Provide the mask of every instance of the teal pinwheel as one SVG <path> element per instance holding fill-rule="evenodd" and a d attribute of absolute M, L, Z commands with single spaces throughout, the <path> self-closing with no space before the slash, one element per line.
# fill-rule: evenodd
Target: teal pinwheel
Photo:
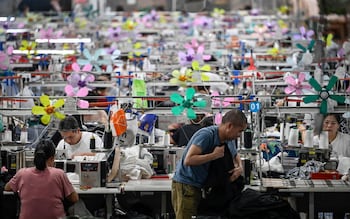
<path fill-rule="evenodd" d="M 332 76 L 327 86 L 323 87 L 318 83 L 316 79 L 312 78 L 309 79 L 309 83 L 315 90 L 319 92 L 317 95 L 310 95 L 303 98 L 303 102 L 305 103 L 309 103 L 317 101 L 319 99 L 321 99 L 320 112 L 322 114 L 327 114 L 327 110 L 328 106 L 327 107 L 328 98 L 332 99 L 339 103 L 344 103 L 345 101 L 345 97 L 340 95 L 336 95 L 332 90 L 333 86 L 337 83 L 338 79 L 336 76 Z"/>
<path fill-rule="evenodd" d="M 184 97 L 177 93 L 173 93 L 170 97 L 170 100 L 175 103 L 179 105 L 177 106 L 172 107 L 171 112 L 172 110 L 173 115 L 180 115 L 186 108 L 187 110 L 187 118 L 191 119 L 195 119 L 196 118 L 196 114 L 193 108 L 194 107 L 198 107 L 202 108 L 206 107 L 206 101 L 204 100 L 194 100 L 195 93 L 195 89 L 193 88 L 188 88 Z"/>
<path fill-rule="evenodd" d="M 311 52 L 313 51 L 313 48 L 315 44 L 315 40 L 311 40 L 307 47 L 304 47 L 302 44 L 298 43 L 295 45 L 305 53 L 308 51 Z"/>

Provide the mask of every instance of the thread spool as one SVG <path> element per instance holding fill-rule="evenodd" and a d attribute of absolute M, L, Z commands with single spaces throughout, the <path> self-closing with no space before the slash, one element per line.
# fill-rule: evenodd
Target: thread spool
<path fill-rule="evenodd" d="M 170 136 L 168 132 L 167 131 L 164 135 L 163 140 L 163 145 L 165 146 L 169 146 L 170 144 Z"/>
<path fill-rule="evenodd" d="M 319 140 L 319 148 L 322 149 L 328 149 L 329 147 L 328 132 L 329 131 L 323 131 L 320 133 Z"/>
<path fill-rule="evenodd" d="M 20 142 L 23 143 L 27 143 L 28 141 L 28 132 L 26 131 L 21 131 L 20 138 Z"/>
<path fill-rule="evenodd" d="M 311 148 L 313 147 L 313 130 L 305 130 L 305 136 L 304 143 L 304 147 Z"/>
<path fill-rule="evenodd" d="M 298 129 L 296 128 L 292 128 L 291 130 L 290 128 L 290 133 L 288 139 L 288 145 L 291 146 L 298 146 Z"/>
<path fill-rule="evenodd" d="M 12 131 L 10 130 L 6 130 L 4 134 L 4 142 L 12 142 Z"/>

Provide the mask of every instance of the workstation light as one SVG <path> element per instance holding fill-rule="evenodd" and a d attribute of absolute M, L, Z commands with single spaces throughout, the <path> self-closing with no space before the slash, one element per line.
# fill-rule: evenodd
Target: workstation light
<path fill-rule="evenodd" d="M 37 50 L 33 51 L 30 51 L 30 54 L 49 54 L 66 55 L 71 55 L 75 54 L 75 50 Z M 26 55 L 27 55 L 29 51 L 27 50 L 13 50 L 13 54 Z"/>
<path fill-rule="evenodd" d="M 36 39 L 35 42 L 40 43 L 91 43 L 91 39 L 89 38 L 62 38 L 60 39 Z"/>

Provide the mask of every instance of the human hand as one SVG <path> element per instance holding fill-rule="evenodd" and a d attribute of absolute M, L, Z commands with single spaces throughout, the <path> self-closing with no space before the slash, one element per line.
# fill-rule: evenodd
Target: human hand
<path fill-rule="evenodd" d="M 241 176 L 243 172 L 243 168 L 240 166 L 238 167 L 237 167 L 229 171 L 230 175 L 231 173 L 230 177 L 230 181 L 232 182 L 239 178 L 240 174 Z"/>
<path fill-rule="evenodd" d="M 224 156 L 225 148 L 226 147 L 220 146 L 216 146 L 214 149 L 214 151 L 212 153 L 214 157 L 213 161 L 214 160 L 215 160 Z"/>

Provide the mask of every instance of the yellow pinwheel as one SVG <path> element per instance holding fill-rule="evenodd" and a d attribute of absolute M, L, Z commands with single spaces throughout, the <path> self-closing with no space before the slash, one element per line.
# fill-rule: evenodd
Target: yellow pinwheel
<path fill-rule="evenodd" d="M 122 26 L 122 29 L 129 31 L 130 31 L 134 30 L 137 25 L 137 23 L 130 19 L 129 19 L 125 21 Z"/>
<path fill-rule="evenodd" d="M 225 14 L 225 10 L 220 8 L 214 8 L 211 14 L 212 17 L 219 17 Z"/>
<path fill-rule="evenodd" d="M 174 70 L 172 73 L 173 78 L 170 79 L 170 83 L 172 84 L 176 84 L 183 87 L 187 85 L 187 83 L 193 82 L 192 75 L 192 70 L 188 69 L 182 69 L 180 70 Z"/>
<path fill-rule="evenodd" d="M 206 75 L 205 72 L 209 72 L 211 69 L 210 65 L 206 64 L 202 66 L 200 66 L 198 61 L 193 61 L 192 64 L 193 73 L 192 77 L 194 81 L 195 82 L 204 81 L 208 81 L 210 80 L 209 76 Z"/>
<path fill-rule="evenodd" d="M 280 13 L 285 15 L 289 13 L 289 7 L 286 5 L 282 5 L 284 6 L 281 6 L 278 10 Z"/>
<path fill-rule="evenodd" d="M 30 42 L 26 40 L 22 40 L 20 48 L 21 51 L 26 51 L 27 53 L 27 57 L 30 58 L 31 58 L 33 52 L 34 54 L 36 53 L 36 49 L 37 43 L 35 42 Z"/>
<path fill-rule="evenodd" d="M 41 122 L 45 125 L 49 124 L 49 122 L 51 121 L 51 117 L 53 114 L 56 118 L 61 119 L 65 118 L 65 115 L 58 111 L 57 110 L 63 106 L 65 102 L 64 99 L 60 99 L 56 100 L 51 106 L 51 102 L 48 95 L 42 95 L 40 98 L 40 104 L 41 102 L 42 106 L 33 106 L 32 109 L 32 113 L 35 115 L 43 115 L 41 118 Z"/>
<path fill-rule="evenodd" d="M 325 37 L 322 37 L 322 42 L 323 40 L 326 44 L 326 47 L 330 47 L 332 45 L 333 35 L 334 34 L 330 33 Z"/>

